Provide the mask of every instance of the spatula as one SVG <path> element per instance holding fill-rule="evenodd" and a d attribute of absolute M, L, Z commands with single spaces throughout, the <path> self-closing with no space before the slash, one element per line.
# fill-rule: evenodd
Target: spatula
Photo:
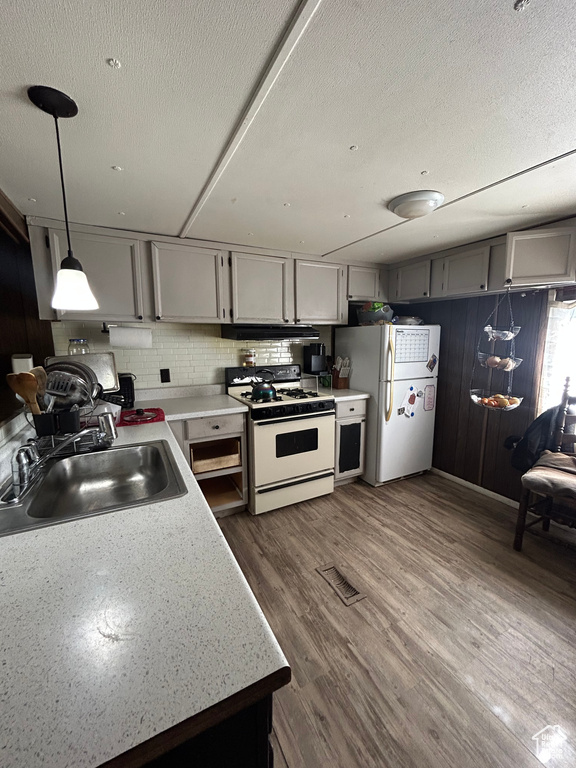
<path fill-rule="evenodd" d="M 22 397 L 32 413 L 38 416 L 41 412 L 37 402 L 38 384 L 36 377 L 30 371 L 25 373 L 13 374 L 14 373 L 7 374 L 6 378 L 9 385 L 14 392 Z"/>

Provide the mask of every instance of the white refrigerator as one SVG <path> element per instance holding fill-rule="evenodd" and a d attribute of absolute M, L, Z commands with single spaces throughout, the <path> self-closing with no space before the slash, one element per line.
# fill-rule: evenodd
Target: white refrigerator
<path fill-rule="evenodd" d="M 371 396 L 368 405 L 366 427 L 366 455 L 364 479 L 373 486 L 429 469 L 432 464 L 432 458 L 439 358 L 440 325 L 416 326 L 382 325 L 335 329 L 335 355 L 351 358 L 350 388 L 368 392 Z"/>

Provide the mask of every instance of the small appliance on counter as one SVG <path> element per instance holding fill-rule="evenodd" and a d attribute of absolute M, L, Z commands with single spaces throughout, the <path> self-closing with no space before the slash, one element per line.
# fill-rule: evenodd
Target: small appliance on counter
<path fill-rule="evenodd" d="M 119 387 L 119 392 L 123 399 L 122 402 L 122 407 L 124 410 L 133 408 L 135 400 L 134 381 L 137 377 L 131 373 L 118 373 Z"/>
<path fill-rule="evenodd" d="M 314 343 L 303 347 L 303 356 L 304 360 L 303 369 L 303 373 L 315 376 L 323 376 L 328 374 L 325 344 L 321 343 Z"/>

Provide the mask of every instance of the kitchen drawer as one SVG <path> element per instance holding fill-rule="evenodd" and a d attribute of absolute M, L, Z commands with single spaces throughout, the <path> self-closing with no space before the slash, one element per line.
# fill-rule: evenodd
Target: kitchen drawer
<path fill-rule="evenodd" d="M 336 401 L 336 419 L 347 418 L 365 415 L 366 413 L 366 407 L 367 399 L 357 399 L 355 400 L 349 400 L 340 402 Z"/>
<path fill-rule="evenodd" d="M 203 417 L 186 421 L 187 439 L 192 440 L 200 438 L 213 438 L 218 435 L 222 435 L 240 433 L 244 431 L 244 414 L 224 414 L 220 416 Z"/>

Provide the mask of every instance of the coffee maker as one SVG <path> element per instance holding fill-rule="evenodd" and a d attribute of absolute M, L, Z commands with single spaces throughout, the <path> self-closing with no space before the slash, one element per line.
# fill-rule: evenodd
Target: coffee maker
<path fill-rule="evenodd" d="M 304 359 L 303 373 L 316 376 L 328 375 L 326 359 L 325 344 L 321 343 L 313 343 L 303 347 L 303 361 Z"/>

